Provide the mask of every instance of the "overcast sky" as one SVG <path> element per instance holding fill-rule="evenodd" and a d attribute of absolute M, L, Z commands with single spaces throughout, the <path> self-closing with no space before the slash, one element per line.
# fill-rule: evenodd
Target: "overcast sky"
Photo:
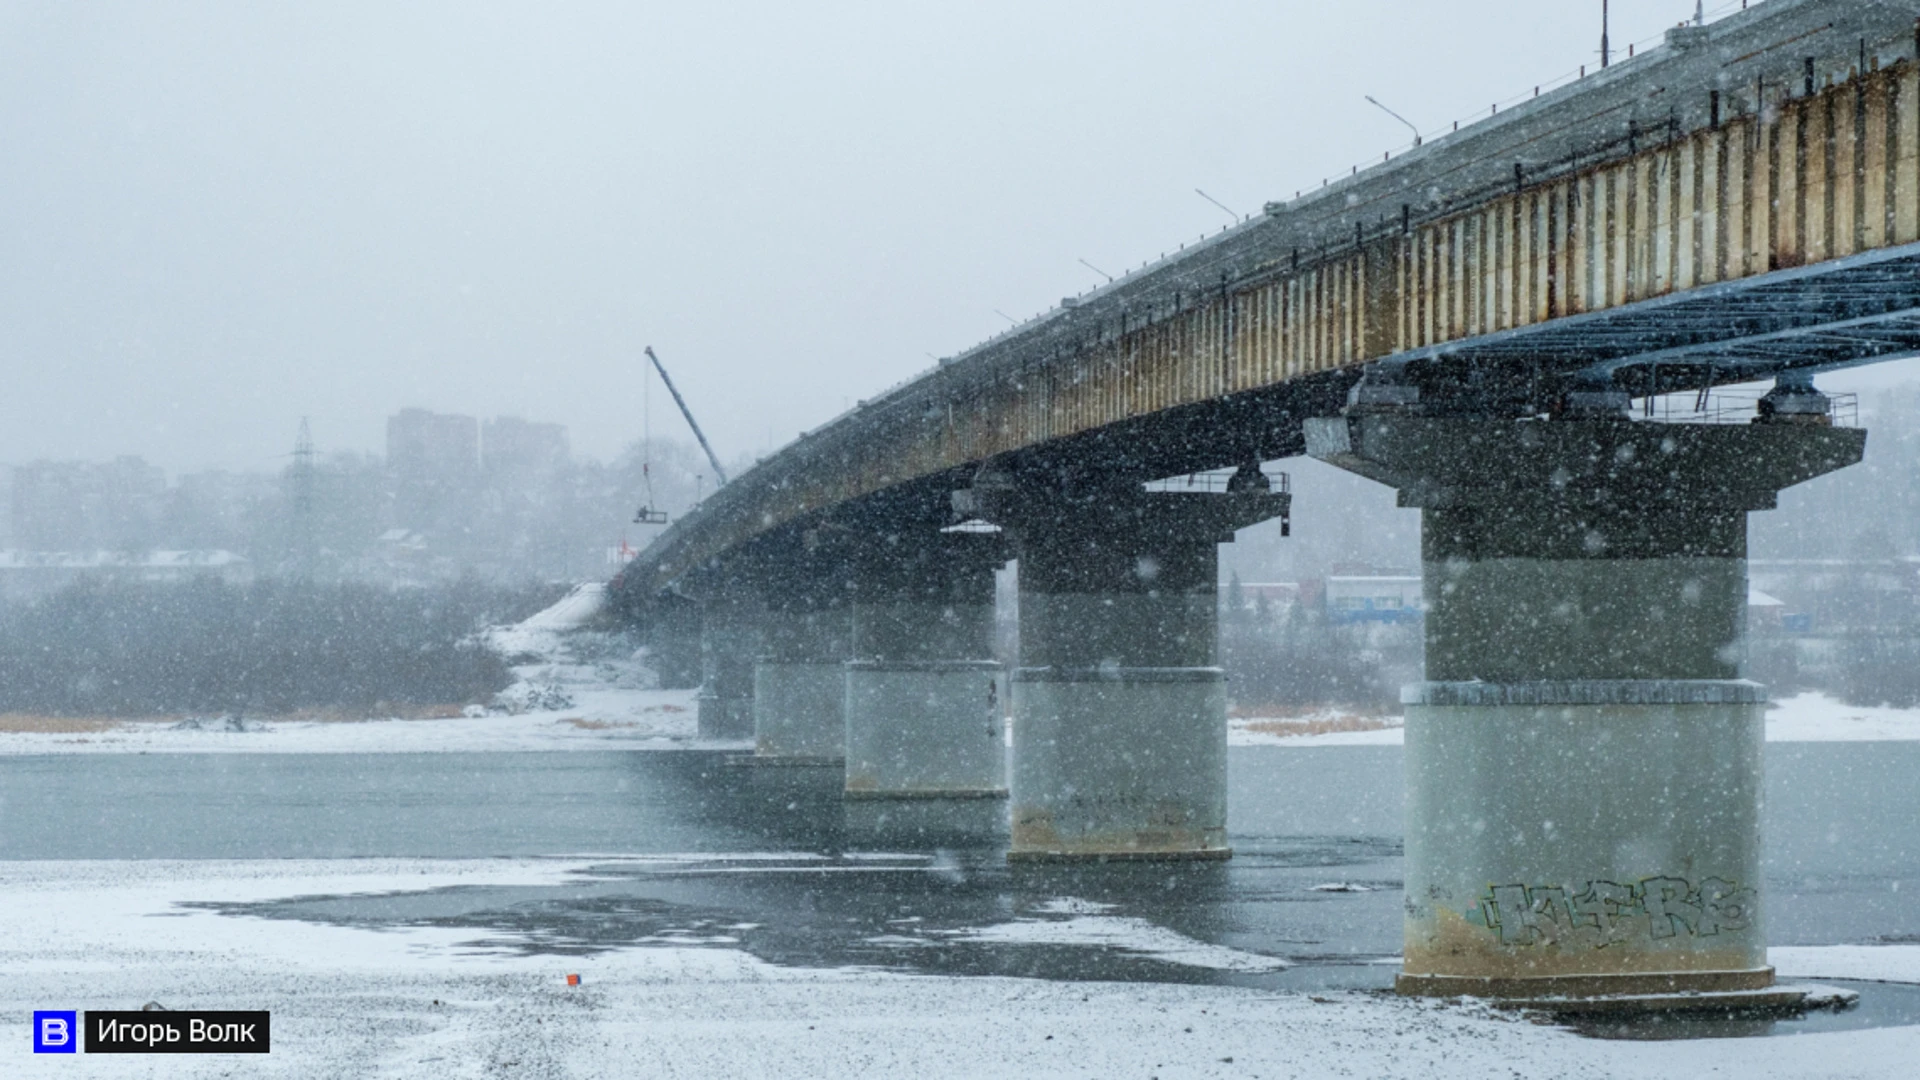
<path fill-rule="evenodd" d="M 37 3 L 0 3 L 0 462 L 138 453 L 172 470 L 275 468 L 306 414 L 322 450 L 382 450 L 385 416 L 404 406 L 565 422 L 580 454 L 606 458 L 641 432 L 642 345 L 661 352 L 724 457 L 759 452 L 1006 326 L 1101 280 L 1079 258 L 1116 273 L 1226 223 L 1196 186 L 1244 214 L 1407 141 L 1407 130 L 1363 100 L 1371 93 L 1431 132 L 1595 58 L 1600 0 L 929 4 Z M 1613 0 L 1614 44 L 1647 39 L 1693 12 L 1692 0 Z M 667 399 L 656 391 L 652 419 L 659 434 L 682 434 Z"/>

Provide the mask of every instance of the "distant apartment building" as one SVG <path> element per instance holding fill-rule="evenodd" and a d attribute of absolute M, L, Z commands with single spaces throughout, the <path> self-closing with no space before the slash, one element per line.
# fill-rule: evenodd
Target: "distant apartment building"
<path fill-rule="evenodd" d="M 438 414 L 425 409 L 407 408 L 390 417 L 387 423 L 387 465 L 398 477 L 469 478 L 479 471 L 479 427 L 474 417 L 454 414 Z"/>
<path fill-rule="evenodd" d="M 138 550 L 153 546 L 168 491 L 164 471 L 135 456 L 123 456 L 109 462 L 39 461 L 14 468 L 10 494 L 10 545 L 17 550 L 39 551 Z"/>
<path fill-rule="evenodd" d="M 458 531 L 462 521 L 470 519 L 476 508 L 480 480 L 479 427 L 474 417 L 409 408 L 387 419 L 387 466 L 393 481 L 394 512 L 397 524 L 406 528 L 444 534 Z"/>
<path fill-rule="evenodd" d="M 130 455 L 107 462 L 38 461 L 12 469 L 7 491 L 7 542 L 0 546 L 0 599 L 16 599 L 50 592 L 87 576 L 143 581 L 170 581 L 206 575 L 241 581 L 252 573 L 249 560 L 225 548 L 242 533 L 236 496 L 223 485 L 200 479 L 169 489 L 164 471 Z"/>
<path fill-rule="evenodd" d="M 211 470 L 179 475 L 168 492 L 160 530 L 164 544 L 192 550 L 228 548 L 245 551 L 255 540 L 263 519 L 278 513 L 279 481 L 270 475 Z"/>
<path fill-rule="evenodd" d="M 535 422 L 513 416 L 500 416 L 484 421 L 481 431 L 481 468 L 490 486 L 514 489 L 547 482 L 564 468 L 569 458 L 569 443 L 566 426 L 557 423 Z"/>
<path fill-rule="evenodd" d="M 84 578 L 157 583 L 174 583 L 190 579 L 214 577 L 229 583 L 244 583 L 253 577 L 253 567 L 249 559 L 228 550 L 152 550 L 133 553 L 122 551 L 36 551 L 0 550 L 0 600 L 17 600 L 51 593 Z"/>

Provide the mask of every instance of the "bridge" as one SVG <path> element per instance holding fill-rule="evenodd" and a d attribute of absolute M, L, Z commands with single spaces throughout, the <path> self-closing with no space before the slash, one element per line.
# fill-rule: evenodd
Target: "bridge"
<path fill-rule="evenodd" d="M 1780 489 L 1860 460 L 1866 433 L 1836 422 L 1816 373 L 1920 352 L 1920 23 L 1908 9 L 1853 0 L 1772 0 L 1710 25 L 1677 27 L 1655 48 L 1305 192 L 949 359 L 788 444 L 676 521 L 619 575 L 614 595 L 666 654 L 697 626 L 703 735 L 755 738 L 754 760 L 844 767 L 849 800 L 1009 799 L 1012 860 L 1226 858 L 1226 688 L 1215 658 L 1217 543 L 1291 510 L 1285 477 L 1266 464 L 1305 453 L 1389 485 L 1422 514 L 1426 681 L 1407 688 L 1406 992 L 1534 996 L 1729 993 L 1769 1002 L 1757 825 L 1764 689 L 1742 678 L 1747 513 L 1771 508 Z M 1019 647 L 1011 673 L 992 661 L 993 571 L 1017 558 Z M 1706 423 L 1712 387 L 1773 378 L 1752 423 Z M 1656 397 L 1698 393 L 1700 423 L 1652 422 Z M 1003 747 L 1000 693 L 1011 694 L 1012 750 Z"/>

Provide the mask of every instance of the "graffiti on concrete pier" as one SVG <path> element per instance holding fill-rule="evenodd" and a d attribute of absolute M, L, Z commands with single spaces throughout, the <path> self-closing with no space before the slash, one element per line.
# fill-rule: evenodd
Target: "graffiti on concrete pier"
<path fill-rule="evenodd" d="M 1501 944 L 1510 946 L 1543 945 L 1598 948 L 1635 940 L 1672 938 L 1681 935 L 1704 938 L 1725 931 L 1749 929 L 1753 922 L 1756 891 L 1714 876 L 1696 886 L 1682 878 L 1661 876 L 1630 885 L 1595 879 L 1578 891 L 1564 886 L 1528 886 L 1517 884 L 1492 886 L 1480 906 L 1485 925 L 1499 933 Z"/>

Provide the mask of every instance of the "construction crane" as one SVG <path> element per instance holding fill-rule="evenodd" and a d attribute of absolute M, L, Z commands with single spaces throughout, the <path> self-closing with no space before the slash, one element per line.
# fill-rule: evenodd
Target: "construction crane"
<path fill-rule="evenodd" d="M 644 351 L 653 364 L 707 457 L 715 473 L 718 484 L 723 485 L 727 482 L 727 477 L 719 461 L 680 393 L 677 389 L 651 346 L 647 346 Z"/>
<path fill-rule="evenodd" d="M 727 483 L 727 476 L 717 457 L 682 396 L 651 346 L 646 346 L 643 351 L 661 378 L 703 450 L 715 474 L 718 486 Z M 666 513 L 652 506 L 650 475 L 649 468 L 649 504 L 641 509 L 636 516 L 635 523 L 660 524 L 666 522 Z"/>

